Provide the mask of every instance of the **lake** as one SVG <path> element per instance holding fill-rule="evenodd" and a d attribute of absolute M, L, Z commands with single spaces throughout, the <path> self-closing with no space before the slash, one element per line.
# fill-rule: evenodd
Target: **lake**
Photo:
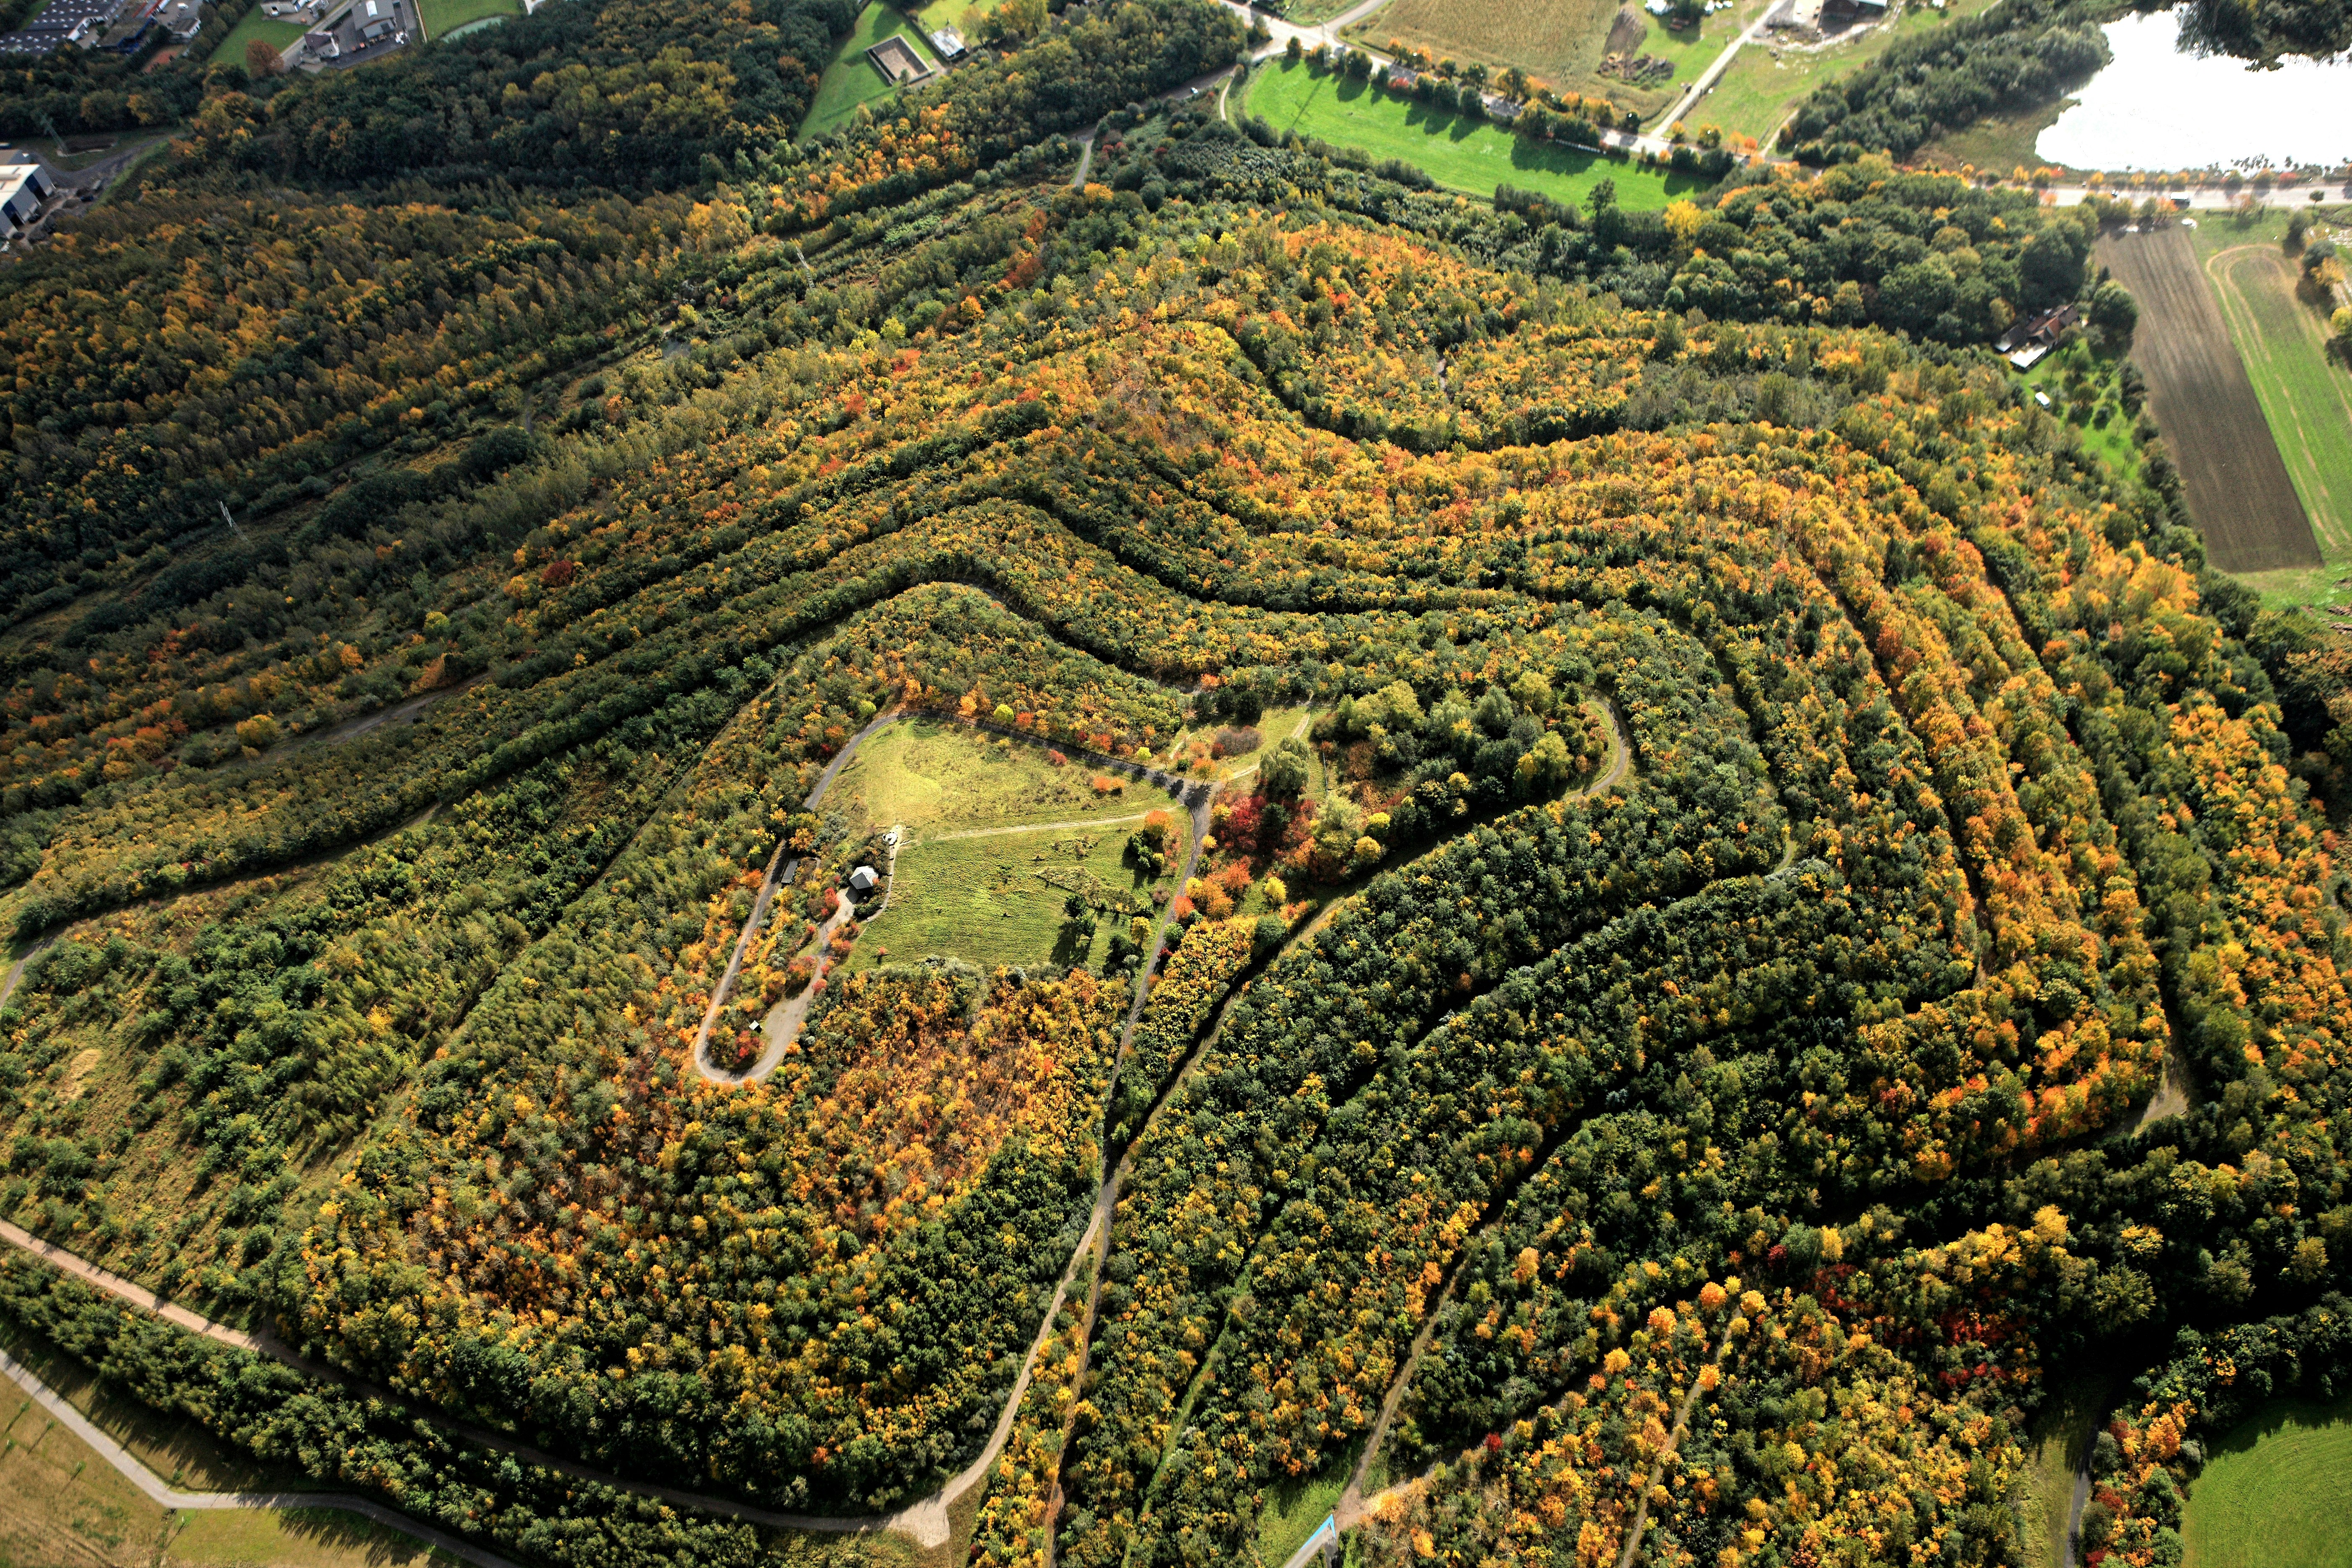
<path fill-rule="evenodd" d="M 2340 165 L 2352 159 L 2352 61 L 2287 60 L 2273 71 L 2257 70 L 2228 57 L 2199 58 L 2178 49 L 2178 23 L 2168 12 L 2129 16 L 2103 28 L 2115 56 L 2036 141 L 2036 154 L 2045 163 L 2089 170 L 2156 172 L 2235 166 Z"/>

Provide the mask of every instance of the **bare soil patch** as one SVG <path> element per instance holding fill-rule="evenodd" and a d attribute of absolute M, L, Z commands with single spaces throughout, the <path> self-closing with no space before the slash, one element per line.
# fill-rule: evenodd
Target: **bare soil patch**
<path fill-rule="evenodd" d="M 2187 231 L 2169 228 L 2146 234 L 2103 237 L 2096 257 L 2138 300 L 2139 321 L 2132 353 L 2148 378 L 2150 408 L 2181 474 L 2190 517 L 2202 531 L 2214 566 L 2239 573 L 2318 565 L 2322 559 L 2305 512 L 2219 309 L 2207 288 Z"/>

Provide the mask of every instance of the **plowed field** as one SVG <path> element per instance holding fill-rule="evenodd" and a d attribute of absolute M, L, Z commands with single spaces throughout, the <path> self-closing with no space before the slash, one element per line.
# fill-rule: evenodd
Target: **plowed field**
<path fill-rule="evenodd" d="M 2172 227 L 2154 233 L 2103 237 L 2096 257 L 2137 300 L 2140 318 L 2132 354 L 2148 377 L 2150 408 L 2181 474 L 2190 515 L 2203 532 L 2211 562 L 2221 570 L 2242 573 L 2318 565 L 2322 559 L 2304 508 L 2224 321 L 2201 276 L 2189 234 Z"/>

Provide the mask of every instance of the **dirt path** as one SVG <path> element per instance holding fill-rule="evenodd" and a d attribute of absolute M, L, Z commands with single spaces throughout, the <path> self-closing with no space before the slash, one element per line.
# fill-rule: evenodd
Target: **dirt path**
<path fill-rule="evenodd" d="M 171 1486 L 13 1357 L 0 1351 L 0 1371 L 152 1501 L 163 1508 L 201 1510 L 330 1510 L 355 1514 L 480 1568 L 520 1568 L 511 1561 L 427 1526 L 370 1500 L 346 1493 L 299 1491 L 271 1492 L 189 1492 Z"/>
<path fill-rule="evenodd" d="M 1687 1431 L 1690 1414 L 1701 1391 L 1698 1376 L 1694 1376 L 1677 1408 L 1676 1417 L 1666 1444 L 1655 1458 L 1643 1488 L 1616 1568 L 1630 1568 L 1640 1550 L 1641 1537 L 1645 1528 L 1651 1491 L 1658 1486 L 1667 1459 L 1676 1453 Z M 1731 1342 L 1727 1332 L 1720 1332 L 1717 1352 L 1709 1364 L 1719 1367 Z"/>
<path fill-rule="evenodd" d="M 1143 822 L 1148 812 L 1118 816 L 1067 820 L 968 830 L 924 837 L 921 842 L 926 844 L 1053 831 L 1082 831 L 1093 828 Z"/>
<path fill-rule="evenodd" d="M 730 993 L 752 939 L 759 932 L 776 889 L 793 880 L 800 860 L 784 860 L 786 843 L 780 840 L 768 866 L 753 906 L 720 979 L 713 990 L 689 1057 L 696 1071 L 708 1081 L 737 1085 L 766 1077 L 782 1058 L 785 1047 L 796 1037 L 815 985 L 796 999 L 801 1010 L 791 1021 L 790 1033 L 771 1040 L 753 1068 L 742 1075 L 730 1074 L 710 1065 L 708 1054 L 709 1040 L 724 1003 Z M 814 811 L 839 773 L 864 741 L 904 714 L 896 710 L 877 717 L 850 739 L 828 763 L 804 802 L 805 807 Z M 855 910 L 845 898 L 819 938 L 820 947 Z"/>

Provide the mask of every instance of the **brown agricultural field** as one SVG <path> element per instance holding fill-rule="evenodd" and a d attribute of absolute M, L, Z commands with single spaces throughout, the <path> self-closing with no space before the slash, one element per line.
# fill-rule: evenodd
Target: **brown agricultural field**
<path fill-rule="evenodd" d="M 1427 50 L 1433 57 L 1483 63 L 1495 69 L 1516 64 L 1533 78 L 1567 90 L 1608 97 L 1612 102 L 1647 113 L 1663 105 L 1666 91 L 1637 89 L 1596 75 L 1619 13 L 1619 0 L 1392 0 L 1349 35 L 1378 48 L 1391 39 Z"/>
<path fill-rule="evenodd" d="M 2098 242 L 2097 258 L 2137 300 L 2139 321 L 2132 353 L 2148 379 L 2150 409 L 2179 469 L 2191 518 L 2202 531 L 2212 564 L 2240 574 L 2320 564 L 2321 557 L 2305 512 L 2220 310 L 2204 283 L 2189 236 L 2179 227 L 2147 234 L 2106 236 Z"/>

